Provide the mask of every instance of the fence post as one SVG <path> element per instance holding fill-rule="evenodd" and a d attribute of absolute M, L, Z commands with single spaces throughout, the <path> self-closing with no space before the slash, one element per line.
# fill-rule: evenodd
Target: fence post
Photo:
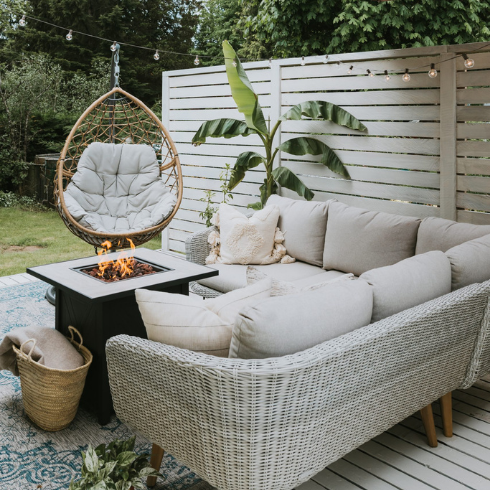
<path fill-rule="evenodd" d="M 162 74 L 162 122 L 165 128 L 169 129 L 170 108 L 169 105 L 169 78 L 168 73 L 164 72 Z M 161 245 L 163 250 L 169 250 L 169 239 L 168 226 L 162 231 L 161 238 Z"/>
<path fill-rule="evenodd" d="M 281 84 L 282 72 L 280 60 L 273 60 L 271 68 L 271 100 L 270 119 L 271 129 L 280 117 L 282 109 L 281 104 L 282 104 L 281 95 Z M 274 148 L 281 144 L 281 129 L 279 129 L 274 140 Z M 276 156 L 274 162 L 274 167 L 281 166 L 281 152 L 279 151 Z M 280 187 L 277 192 L 281 194 Z"/>
<path fill-rule="evenodd" d="M 457 220 L 457 205 L 456 201 L 457 187 L 457 155 L 456 146 L 457 128 L 456 69 L 456 61 L 454 53 L 442 53 L 440 56 L 441 65 L 440 63 L 440 216 L 446 219 Z"/>

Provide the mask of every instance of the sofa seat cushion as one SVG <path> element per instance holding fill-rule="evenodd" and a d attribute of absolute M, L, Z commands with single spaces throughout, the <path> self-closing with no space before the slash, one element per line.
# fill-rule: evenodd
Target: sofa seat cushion
<path fill-rule="evenodd" d="M 176 204 L 176 197 L 169 191 L 161 177 L 159 166 L 155 152 L 151 146 L 146 145 L 95 143 L 89 145 L 84 151 L 77 166 L 77 170 L 63 194 L 66 206 L 70 215 L 84 227 L 98 232 L 117 233 L 129 233 L 143 230 L 158 225 L 171 214 Z"/>
<path fill-rule="evenodd" d="M 199 298 L 176 294 L 142 289 L 136 290 L 136 298 L 142 318 L 146 328 L 148 339 L 181 348 L 205 353 L 216 356 L 227 357 L 231 338 L 233 324 L 240 310 L 246 306 L 269 297 L 273 280 L 269 278 L 245 288 L 237 290 L 213 299 L 203 300 Z"/>
<path fill-rule="evenodd" d="M 443 252 L 434 251 L 414 256 L 392 265 L 371 270 L 361 275 L 359 280 L 363 280 L 372 286 L 374 298 L 372 322 L 375 322 L 409 308 L 416 306 L 448 293 L 451 291 L 451 267 L 448 259 Z"/>
<path fill-rule="evenodd" d="M 297 261 L 290 264 L 283 264 L 279 263 L 266 265 L 254 265 L 254 267 L 271 277 L 277 280 L 287 282 L 293 282 L 302 280 L 306 280 L 314 276 L 328 274 L 333 271 L 326 271 L 318 267 L 302 262 Z M 199 280 L 198 283 L 221 292 L 226 293 L 235 289 L 242 288 L 247 285 L 247 265 L 214 264 L 209 266 L 219 271 L 219 275 L 210 278 Z M 335 275 L 342 275 L 343 273 L 334 270 L 331 275 L 333 279 Z"/>
<path fill-rule="evenodd" d="M 298 260 L 321 267 L 323 262 L 323 254 L 327 221 L 327 214 L 328 202 L 311 202 L 292 199 L 275 195 L 271 195 L 267 202 L 267 206 L 272 205 L 278 206 L 280 210 L 279 221 L 278 225 L 284 236 L 284 245 L 287 249 L 287 253 Z"/>
<path fill-rule="evenodd" d="M 421 219 L 380 212 L 373 212 L 334 201 L 329 203 L 327 227 L 323 260 L 323 268 L 328 270 L 333 269 L 352 273 L 358 276 L 369 270 L 394 264 L 414 255 L 418 229 Z"/>
<path fill-rule="evenodd" d="M 452 282 L 452 291 L 475 283 L 479 283 L 490 279 L 490 234 L 482 237 L 471 240 L 447 250 L 446 254 L 451 264 Z"/>
<path fill-rule="evenodd" d="M 256 359 L 282 356 L 301 351 L 369 324 L 372 313 L 373 295 L 371 287 L 364 281 L 340 281 L 322 288 L 293 295 L 275 297 L 258 302 L 241 310 L 235 322 L 230 348 L 229 358 Z"/>
<path fill-rule="evenodd" d="M 434 250 L 445 252 L 451 248 L 473 239 L 481 237 L 490 233 L 490 225 L 477 225 L 465 223 L 460 223 L 442 218 L 430 217 L 422 220 L 418 232 L 416 250 L 416 254 L 419 254 Z"/>

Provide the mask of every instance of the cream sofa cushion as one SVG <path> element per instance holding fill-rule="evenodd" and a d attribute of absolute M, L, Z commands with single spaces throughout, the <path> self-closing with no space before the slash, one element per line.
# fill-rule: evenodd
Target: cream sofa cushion
<path fill-rule="evenodd" d="M 121 233 L 140 231 L 159 224 L 170 215 L 176 204 L 176 197 L 169 191 L 161 177 L 159 166 L 155 152 L 151 146 L 134 144 L 114 144 L 94 142 L 85 149 L 79 161 L 76 172 L 63 194 L 66 206 L 72 217 L 85 227 L 98 232 Z"/>
<path fill-rule="evenodd" d="M 371 270 L 361 275 L 359 280 L 363 280 L 372 286 L 374 298 L 372 322 L 375 322 L 404 310 L 434 299 L 451 291 L 451 266 L 448 259 L 443 252 L 434 251 L 418 255 L 401 261 L 396 264 Z"/>
<path fill-rule="evenodd" d="M 267 202 L 267 206 L 272 205 L 278 206 L 280 210 L 279 222 L 278 226 L 284 235 L 284 245 L 287 249 L 287 253 L 298 260 L 321 267 L 323 262 L 323 254 L 327 221 L 327 214 L 328 202 L 313 202 L 296 200 L 276 195 L 271 195 Z"/>
<path fill-rule="evenodd" d="M 230 349 L 229 358 L 255 359 L 282 356 L 301 351 L 371 323 L 373 296 L 371 287 L 364 281 L 355 280 L 353 281 L 339 281 L 316 290 L 287 296 L 279 296 L 264 300 L 241 310 L 235 322 Z"/>
<path fill-rule="evenodd" d="M 358 276 L 367 271 L 376 268 L 391 265 L 414 255 L 418 229 L 420 222 L 419 218 L 405 217 L 387 213 L 370 211 L 337 202 L 329 202 L 328 215 L 323 262 L 323 269 L 333 269 L 352 273 Z"/>
<path fill-rule="evenodd" d="M 220 262 L 226 264 L 265 264 L 273 262 L 272 257 L 274 246 L 274 239 L 279 216 L 279 208 L 275 206 L 269 206 L 255 213 L 249 218 L 228 204 L 222 203 L 219 208 L 220 246 Z"/>
<path fill-rule="evenodd" d="M 479 283 L 490 279 L 490 234 L 482 237 L 471 240 L 454 247 L 445 252 L 451 264 L 452 280 L 452 291 L 474 283 Z"/>
<path fill-rule="evenodd" d="M 272 282 L 269 278 L 250 286 L 213 299 L 203 300 L 199 298 L 176 294 L 141 289 L 135 290 L 136 298 L 149 339 L 177 347 L 223 357 L 228 356 L 233 324 L 241 308 L 255 302 L 270 297 Z"/>
<path fill-rule="evenodd" d="M 490 225 L 477 225 L 465 223 L 460 223 L 442 218 L 430 217 L 422 220 L 417 237 L 416 254 L 419 254 L 434 250 L 445 252 L 451 248 L 473 239 L 481 237 L 490 233 Z"/>

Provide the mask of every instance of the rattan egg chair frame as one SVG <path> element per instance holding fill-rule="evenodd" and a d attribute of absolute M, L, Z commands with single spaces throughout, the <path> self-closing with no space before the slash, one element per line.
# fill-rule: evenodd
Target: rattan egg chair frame
<path fill-rule="evenodd" d="M 75 235 L 96 248 L 106 241 L 110 241 L 113 249 L 128 248 L 128 237 L 137 246 L 149 241 L 167 227 L 179 208 L 182 198 L 183 187 L 181 166 L 175 145 L 169 133 L 153 112 L 142 102 L 119 87 L 115 87 L 90 105 L 78 120 L 68 136 L 57 163 L 54 194 L 57 210 L 68 229 Z M 122 234 L 94 231 L 83 226 L 72 217 L 65 204 L 64 193 L 76 171 L 78 162 L 85 148 L 93 142 L 146 144 L 152 146 L 156 153 L 162 178 L 167 188 L 176 196 L 176 204 L 171 214 L 159 224 L 144 230 Z"/>

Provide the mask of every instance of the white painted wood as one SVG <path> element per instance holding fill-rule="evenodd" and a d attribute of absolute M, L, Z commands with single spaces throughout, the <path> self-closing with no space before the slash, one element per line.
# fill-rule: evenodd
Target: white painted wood
<path fill-rule="evenodd" d="M 488 122 L 490 121 L 490 107 L 486 106 L 458 106 L 457 111 L 457 120 L 460 121 Z"/>
<path fill-rule="evenodd" d="M 456 62 L 454 56 L 450 54 L 441 54 L 440 74 L 441 84 L 441 103 L 440 107 L 441 113 L 441 138 L 440 143 L 441 155 L 440 166 L 441 192 L 440 197 L 441 217 L 447 219 L 456 220 Z"/>
<path fill-rule="evenodd" d="M 467 176 L 457 175 L 457 190 L 462 191 L 469 192 L 467 191 L 482 193 L 486 193 L 490 192 L 490 177 Z"/>
<path fill-rule="evenodd" d="M 486 157 L 490 157 L 490 142 L 486 141 L 457 141 L 457 155 L 460 156 Z"/>
<path fill-rule="evenodd" d="M 196 87 L 176 87 L 170 89 L 170 99 L 189 98 L 193 98 L 223 96 L 231 96 L 231 90 L 225 75 L 223 84 L 216 84 L 199 87 L 199 91 L 196 91 Z M 271 82 L 263 82 L 261 81 L 252 83 L 254 90 L 259 95 L 271 93 Z"/>
<path fill-rule="evenodd" d="M 170 89 L 169 86 L 169 77 L 167 73 L 163 71 L 162 76 L 162 123 L 164 127 L 169 128 L 170 117 L 169 94 Z M 163 250 L 169 250 L 168 226 L 161 232 L 161 245 Z"/>
<path fill-rule="evenodd" d="M 489 86 L 490 70 L 467 70 L 469 71 L 457 72 L 457 87 L 464 87 L 473 86 L 471 87 L 480 86 Z"/>
<path fill-rule="evenodd" d="M 490 88 L 469 88 L 457 89 L 457 100 L 458 104 L 475 104 L 490 103 Z"/>
<path fill-rule="evenodd" d="M 183 253 L 185 253 L 185 242 L 171 239 L 169 241 L 169 248 L 173 251 Z"/>
<path fill-rule="evenodd" d="M 8 277 L 1 277 L 0 279 L 0 283 L 1 283 L 3 287 L 12 286 L 17 286 L 21 284 L 18 280 L 16 280 L 15 276 L 12 276 Z"/>
<path fill-rule="evenodd" d="M 490 159 L 474 158 L 457 158 L 457 172 L 467 174 L 486 175 L 490 175 Z"/>
<path fill-rule="evenodd" d="M 490 52 L 476 52 L 472 53 L 468 52 L 468 57 L 475 61 L 475 65 L 474 69 L 481 69 L 490 68 Z M 462 56 L 458 56 L 456 60 L 457 71 L 465 71 L 468 69 L 464 65 L 464 60 Z"/>
<path fill-rule="evenodd" d="M 204 109 L 208 108 L 217 109 L 215 108 L 222 109 L 236 108 L 236 104 L 234 100 L 231 96 L 224 96 L 220 97 L 213 97 L 195 98 L 191 99 L 187 98 L 175 99 L 170 99 L 169 104 L 171 109 Z M 263 107 L 270 107 L 271 97 L 270 95 L 264 95 L 260 97 L 260 105 Z"/>
<path fill-rule="evenodd" d="M 457 123 L 457 138 L 460 139 L 466 138 L 471 139 L 490 139 L 490 124 L 486 123 L 473 123 L 475 124 L 467 123 Z M 490 98 L 489 101 L 490 104 Z"/>
<path fill-rule="evenodd" d="M 187 75 L 180 75 L 179 71 L 167 72 L 171 78 L 170 88 L 178 87 L 193 86 L 199 87 L 209 85 L 222 85 L 227 83 L 226 69 L 225 69 L 224 65 L 213 67 L 204 67 L 186 70 Z M 251 82 L 262 81 L 270 81 L 270 68 L 263 63 L 259 69 L 247 69 L 247 65 L 245 62 L 243 65 L 247 71 L 247 75 Z"/>
<path fill-rule="evenodd" d="M 256 134 L 251 134 L 247 136 L 237 136 L 231 139 L 223 138 L 208 138 L 206 142 L 195 148 L 194 152 L 198 153 L 202 146 L 211 144 L 213 145 L 236 146 L 256 146 L 258 147 L 263 146 L 259 136 Z M 191 144 L 193 138 L 195 133 L 194 131 L 179 131 L 177 132 L 170 132 L 171 136 L 175 143 L 182 143 Z"/>
<path fill-rule="evenodd" d="M 490 212 L 490 195 L 486 194 L 484 195 L 465 193 L 461 192 L 457 192 L 456 200 L 458 208 L 461 208 L 467 210 L 481 211 Z"/>
<path fill-rule="evenodd" d="M 244 120 L 243 115 L 235 108 L 233 109 L 194 109 L 172 110 L 171 115 L 171 120 L 194 120 L 205 121 L 213 119 L 226 118 L 232 118 L 242 120 Z M 263 113 L 265 118 L 269 117 L 270 109 L 262 106 Z"/>
<path fill-rule="evenodd" d="M 476 224 L 490 225 L 490 213 L 478 212 L 468 211 L 462 210 L 458 210 L 457 215 L 457 220 L 461 222 L 465 222 L 469 223 Z"/>

